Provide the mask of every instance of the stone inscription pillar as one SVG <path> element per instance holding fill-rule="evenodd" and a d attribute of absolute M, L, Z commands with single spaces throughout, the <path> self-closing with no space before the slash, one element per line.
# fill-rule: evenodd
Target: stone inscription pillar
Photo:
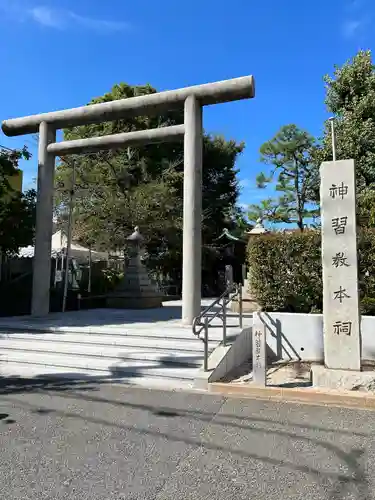
<path fill-rule="evenodd" d="M 258 386 L 266 386 L 267 370 L 266 347 L 266 334 L 267 328 L 261 317 L 261 313 L 255 311 L 253 314 L 252 341 L 252 348 L 253 370 L 253 383 Z"/>
<path fill-rule="evenodd" d="M 342 160 L 334 162 L 323 162 L 320 168 L 321 178 L 320 196 L 321 202 L 322 232 L 323 297 L 324 350 L 325 364 L 327 368 L 335 369 L 360 370 L 361 366 L 361 358 L 360 321 L 359 312 L 356 225 L 356 192 L 354 160 Z"/>

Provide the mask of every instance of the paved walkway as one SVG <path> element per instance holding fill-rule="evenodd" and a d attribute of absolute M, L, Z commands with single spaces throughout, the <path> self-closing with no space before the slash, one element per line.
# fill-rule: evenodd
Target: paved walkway
<path fill-rule="evenodd" d="M 216 499 L 257 500 L 322 500 L 375 499 L 375 413 L 322 407 L 291 405 L 252 400 L 228 399 L 201 393 L 162 392 L 103 385 L 74 386 L 66 383 L 15 385 L 4 379 L 0 387 L 0 461 L 1 497 L 5 500 L 45 499 L 104 500 L 178 500 Z"/>
<path fill-rule="evenodd" d="M 93 309 L 51 313 L 43 317 L 24 316 L 4 317 L 0 317 L 0 329 L 9 328 L 19 328 L 44 329 L 72 331 L 100 331 L 115 330 L 119 328 L 128 327 L 140 328 L 145 327 L 162 328 L 173 326 L 182 327 L 191 331 L 191 326 L 182 324 L 182 300 L 176 300 L 163 302 L 163 307 L 159 308 L 134 310 L 130 309 Z M 243 320 L 245 326 L 252 325 L 252 313 L 243 312 Z M 203 310 L 212 304 L 215 298 L 203 298 L 201 301 L 201 309 Z M 239 313 L 234 313 L 228 310 L 228 317 L 237 319 Z M 213 321 L 213 324 L 221 326 L 223 322 L 218 318 Z M 215 305 L 214 312 L 220 307 Z M 238 327 L 238 320 L 234 326 Z"/>

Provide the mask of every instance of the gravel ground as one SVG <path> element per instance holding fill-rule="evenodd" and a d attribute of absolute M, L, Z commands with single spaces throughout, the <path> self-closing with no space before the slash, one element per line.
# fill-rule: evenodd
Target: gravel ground
<path fill-rule="evenodd" d="M 0 388 L 0 455 L 1 499 L 8 500 L 72 499 L 77 500 L 144 500 L 243 499 L 276 500 L 317 499 L 322 500 L 375 499 L 375 416 L 373 412 L 222 397 L 202 393 L 166 392 L 106 385 L 44 384 L 13 385 L 4 379 Z"/>
<path fill-rule="evenodd" d="M 276 362 L 269 362 L 267 368 L 267 386 L 291 388 L 312 388 L 311 369 L 313 362 L 297 361 L 278 361 Z M 252 372 L 252 361 L 248 360 L 227 375 L 222 381 L 232 384 L 241 385 L 250 385 L 253 383 Z M 374 381 L 354 389 L 366 393 L 375 393 L 375 383 Z M 366 360 L 362 362 L 362 371 L 373 371 L 375 381 L 375 367 L 373 361 Z"/>
<path fill-rule="evenodd" d="M 277 362 L 269 362 L 267 369 L 267 386 L 292 387 L 311 387 L 311 363 L 307 362 L 301 362 L 297 361 L 293 362 L 288 362 L 281 361 Z M 223 381 L 234 384 L 252 384 L 252 361 L 248 360 L 227 375 Z"/>

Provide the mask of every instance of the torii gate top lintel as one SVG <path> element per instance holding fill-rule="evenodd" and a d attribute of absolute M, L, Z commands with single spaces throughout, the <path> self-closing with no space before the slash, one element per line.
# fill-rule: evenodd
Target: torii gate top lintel
<path fill-rule="evenodd" d="M 194 96 L 202 106 L 252 98 L 255 96 L 255 83 L 252 75 L 232 79 L 155 93 L 74 108 L 6 120 L 2 122 L 2 130 L 8 136 L 17 136 L 26 134 L 37 133 L 42 122 L 48 123 L 55 129 L 66 128 L 93 123 L 104 122 L 126 117 L 135 116 L 155 115 L 164 111 L 182 108 L 187 97 Z"/>

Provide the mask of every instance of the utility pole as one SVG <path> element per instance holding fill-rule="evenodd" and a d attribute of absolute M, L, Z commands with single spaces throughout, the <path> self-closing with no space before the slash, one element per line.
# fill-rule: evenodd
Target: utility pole
<path fill-rule="evenodd" d="M 335 163 L 336 160 L 336 140 L 335 133 L 334 122 L 335 118 L 333 117 L 329 118 L 329 119 L 331 126 L 331 134 L 332 152 L 332 158 Z"/>
<path fill-rule="evenodd" d="M 74 194 L 76 174 L 75 167 L 75 163 L 73 160 L 72 165 L 72 183 L 70 192 L 69 207 L 68 221 L 67 242 L 66 257 L 65 262 L 64 285 L 63 295 L 62 312 L 65 312 L 68 290 L 68 276 L 70 264 L 70 256 L 72 236 L 73 217 L 74 199 Z"/>

